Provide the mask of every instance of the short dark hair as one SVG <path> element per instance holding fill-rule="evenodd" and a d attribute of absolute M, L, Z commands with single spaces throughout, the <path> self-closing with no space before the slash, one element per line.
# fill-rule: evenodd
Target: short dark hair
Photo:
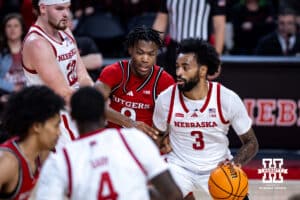
<path fill-rule="evenodd" d="M 206 65 L 208 68 L 208 75 L 212 75 L 217 72 L 221 62 L 218 54 L 214 47 L 207 42 L 201 39 L 193 38 L 189 38 L 181 41 L 177 50 L 177 54 L 184 53 L 194 53 L 196 57 L 197 63 L 200 65 Z"/>
<path fill-rule="evenodd" d="M 100 119 L 104 119 L 105 101 L 103 95 L 98 91 L 94 88 L 90 87 L 82 87 L 72 95 L 71 100 L 71 114 L 72 118 L 78 122 L 99 122 Z"/>
<path fill-rule="evenodd" d="M 139 26 L 135 28 L 129 32 L 126 38 L 125 44 L 126 48 L 133 47 L 137 42 L 141 40 L 150 41 L 154 42 L 158 47 L 159 48 L 161 48 L 164 44 L 163 40 L 160 38 L 160 34 L 161 32 L 155 30 L 149 27 L 147 27 L 143 25 L 144 26 Z"/>
<path fill-rule="evenodd" d="M 2 119 L 3 127 L 7 132 L 11 135 L 19 136 L 21 140 L 25 139 L 28 135 L 28 132 L 31 126 L 35 123 L 43 123 L 58 114 L 64 107 L 65 103 L 63 98 L 53 92 L 52 90 L 45 86 L 32 86 L 23 89 L 16 93 L 11 94 L 4 108 Z"/>
<path fill-rule="evenodd" d="M 39 14 L 37 15 L 40 15 L 39 2 L 39 0 L 32 0 L 32 6 L 34 10 Z"/>

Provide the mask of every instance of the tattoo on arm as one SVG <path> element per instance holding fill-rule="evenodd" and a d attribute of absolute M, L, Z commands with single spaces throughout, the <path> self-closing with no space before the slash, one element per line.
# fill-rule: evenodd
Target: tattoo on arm
<path fill-rule="evenodd" d="M 254 132 L 252 128 L 245 134 L 240 136 L 240 138 L 243 144 L 236 155 L 233 160 L 235 162 L 233 163 L 241 164 L 242 166 L 246 164 L 257 154 L 258 150 L 258 142 Z"/>

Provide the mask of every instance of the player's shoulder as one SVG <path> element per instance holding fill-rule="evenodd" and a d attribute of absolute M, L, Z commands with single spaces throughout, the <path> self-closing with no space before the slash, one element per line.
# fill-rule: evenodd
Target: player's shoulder
<path fill-rule="evenodd" d="M 26 36 L 26 37 L 23 44 L 23 49 L 34 50 L 41 52 L 42 49 L 43 51 L 48 49 L 51 50 L 51 48 L 49 48 L 50 44 L 44 37 L 34 32 L 30 34 Z"/>
<path fill-rule="evenodd" d="M 170 97 L 174 88 L 175 86 L 176 88 L 176 84 L 173 84 L 169 86 L 158 95 L 159 98 L 163 98 L 164 99 Z"/>
<path fill-rule="evenodd" d="M 7 150 L 0 148 L 0 166 L 1 172 L 3 172 L 4 174 L 4 169 L 6 174 L 7 172 L 7 174 L 11 173 L 15 173 L 19 168 L 19 158 L 17 158 L 17 155 L 12 152 L 13 151 Z"/>
<path fill-rule="evenodd" d="M 127 67 L 128 61 L 126 60 L 121 60 L 123 61 L 119 61 L 111 64 L 104 67 L 103 71 L 107 73 L 109 72 L 112 73 L 118 72 L 123 70 L 126 65 Z"/>
<path fill-rule="evenodd" d="M 236 99 L 240 98 L 238 94 L 236 92 L 229 88 L 219 83 L 215 83 L 216 85 L 219 84 L 220 86 L 220 91 L 221 99 L 224 99 L 225 98 L 229 100 L 228 102 L 233 102 L 230 100 L 235 99 Z"/>

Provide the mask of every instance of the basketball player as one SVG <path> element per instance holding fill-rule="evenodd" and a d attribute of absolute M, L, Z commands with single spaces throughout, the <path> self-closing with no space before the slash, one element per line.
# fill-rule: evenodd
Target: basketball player
<path fill-rule="evenodd" d="M 147 187 L 147 182 L 150 181 L 155 187 L 163 199 L 182 199 L 182 195 L 172 178 L 166 164 L 162 159 L 157 148 L 151 139 L 143 133 L 134 128 L 128 129 L 104 129 L 105 122 L 104 109 L 104 99 L 100 92 L 93 88 L 89 87 L 84 87 L 75 92 L 71 99 L 71 116 L 76 122 L 80 135 L 80 139 L 76 140 L 71 143 L 67 144 L 63 150 L 51 155 L 43 167 L 37 188 L 36 195 L 36 199 L 63 200 L 66 195 L 71 199 L 85 199 L 94 200 L 98 199 L 123 200 L 132 200 L 149 199 Z"/>
<path fill-rule="evenodd" d="M 257 140 L 251 125 L 251 121 L 241 100 L 237 94 L 218 83 L 207 81 L 207 76 L 215 73 L 220 64 L 220 59 L 215 49 L 207 43 L 198 39 L 184 39 L 180 45 L 176 65 L 177 85 L 171 86 L 160 95 L 157 99 L 153 119 L 154 126 L 163 133 L 168 132 L 172 151 L 167 155 L 167 159 L 174 177 L 186 199 L 194 199 L 193 195 L 187 196 L 190 192 L 194 192 L 201 187 L 208 192 L 207 188 L 210 171 L 216 167 L 219 163 L 226 162 L 227 158 L 237 165 L 244 165 L 255 156 L 258 150 L 258 145 Z M 228 131 L 230 124 L 241 139 L 242 146 L 234 158 L 232 156 L 228 147 L 229 143 L 227 136 Z"/>
<path fill-rule="evenodd" d="M 71 31 L 67 29 L 70 4 L 70 0 L 33 0 L 32 3 L 38 14 L 38 18 L 34 25 L 31 26 L 27 35 L 25 38 L 22 53 L 22 59 L 27 85 L 46 85 L 52 89 L 58 94 L 64 98 L 67 104 L 68 104 L 71 95 L 79 86 L 94 85 L 84 66 L 81 59 L 73 37 Z M 67 112 L 62 112 L 61 115 L 62 120 L 61 127 L 62 136 L 59 141 L 59 146 L 61 146 L 72 139 L 76 138 L 78 135 L 75 126 L 72 122 Z"/>
<path fill-rule="evenodd" d="M 8 140 L 4 143 L 0 145 L 0 199 L 7 199 L 24 200 L 28 198 L 38 178 L 40 169 L 40 165 L 43 158 L 40 156 L 43 151 L 49 151 L 55 146 L 60 134 L 59 126 L 60 120 L 59 112 L 64 106 L 64 100 L 50 89 L 45 86 L 33 86 L 24 89 L 10 97 L 6 107 L 4 108 L 3 119 L 3 126 L 10 135 L 17 136 Z"/>
<path fill-rule="evenodd" d="M 104 95 L 105 99 L 110 98 L 110 107 L 116 111 L 131 118 L 133 122 L 140 123 L 140 126 L 152 127 L 152 116 L 154 108 L 155 99 L 161 92 L 174 83 L 174 81 L 172 77 L 160 67 L 155 64 L 159 48 L 161 48 L 163 44 L 158 32 L 150 28 L 143 26 L 137 27 L 128 34 L 126 42 L 126 45 L 131 58 L 130 60 L 124 60 L 105 67 L 100 75 L 96 86 Z M 116 123 L 109 123 L 108 127 L 119 127 Z"/>

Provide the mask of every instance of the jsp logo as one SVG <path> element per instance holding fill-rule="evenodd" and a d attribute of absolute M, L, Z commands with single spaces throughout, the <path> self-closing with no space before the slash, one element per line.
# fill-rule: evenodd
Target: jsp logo
<path fill-rule="evenodd" d="M 267 159 L 262 159 L 262 163 L 263 167 L 262 169 L 258 169 L 258 174 L 263 174 L 262 181 L 264 183 L 281 183 L 283 182 L 283 178 L 282 174 L 286 174 L 288 173 L 288 169 L 286 169 L 282 168 L 283 163 L 283 159 L 281 158 L 273 158 L 275 159 L 269 158 L 265 158 Z"/>

